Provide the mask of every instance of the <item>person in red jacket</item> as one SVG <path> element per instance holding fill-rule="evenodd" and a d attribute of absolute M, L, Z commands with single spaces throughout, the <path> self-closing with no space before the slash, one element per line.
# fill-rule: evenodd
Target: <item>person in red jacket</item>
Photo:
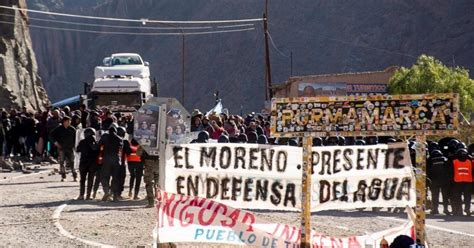
<path fill-rule="evenodd" d="M 133 191 L 133 199 L 138 201 L 139 197 L 138 196 L 142 177 L 143 175 L 143 170 L 144 168 L 142 160 L 141 162 L 141 157 L 137 155 L 137 151 L 139 146 L 138 142 L 134 139 L 132 139 L 131 142 L 130 147 L 132 152 L 127 156 L 128 168 L 130 174 L 129 189 L 129 196 L 131 199 L 132 195 L 132 189 Z"/>
<path fill-rule="evenodd" d="M 470 210 L 473 178 L 473 161 L 468 152 L 467 149 L 462 148 L 457 150 L 453 162 L 452 160 L 453 172 L 453 181 L 454 181 L 452 197 L 452 206 L 454 215 L 462 215 L 462 202 L 464 205 L 464 211 L 469 217 L 471 214 Z"/>

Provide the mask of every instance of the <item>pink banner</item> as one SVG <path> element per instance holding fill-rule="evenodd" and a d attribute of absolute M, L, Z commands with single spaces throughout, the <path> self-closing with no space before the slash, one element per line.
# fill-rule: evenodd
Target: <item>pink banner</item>
<path fill-rule="evenodd" d="M 203 198 L 169 193 L 159 190 L 157 196 L 157 227 L 158 243 L 166 243 L 170 242 L 177 243 L 183 242 L 190 243 L 196 242 L 203 243 L 218 243 L 238 245 L 248 245 L 264 247 L 298 247 L 300 240 L 301 232 L 299 227 L 283 224 L 272 224 L 261 220 L 251 212 L 233 208 L 227 205 Z M 313 230 L 311 234 L 312 245 L 314 248 L 321 247 L 340 247 L 344 248 L 355 247 L 377 247 L 383 237 L 390 243 L 397 235 L 405 235 L 412 236 L 413 222 L 408 220 L 405 224 L 397 227 L 363 236 L 354 236 L 343 238 L 329 237 Z"/>

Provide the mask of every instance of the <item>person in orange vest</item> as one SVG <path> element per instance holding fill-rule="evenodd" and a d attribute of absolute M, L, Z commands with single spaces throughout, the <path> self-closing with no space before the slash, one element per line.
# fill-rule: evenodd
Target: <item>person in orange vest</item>
<path fill-rule="evenodd" d="M 131 152 L 127 157 L 128 165 L 128 169 L 130 174 L 129 189 L 129 196 L 131 199 L 132 195 L 132 189 L 133 191 L 133 199 L 138 201 L 139 197 L 138 196 L 144 167 L 140 156 L 137 155 L 137 151 L 139 147 L 139 146 L 138 142 L 134 139 L 132 139 L 130 144 Z"/>
<path fill-rule="evenodd" d="M 464 203 L 464 211 L 469 217 L 471 214 L 470 210 L 473 178 L 473 161 L 468 152 L 467 149 L 462 148 L 457 150 L 453 161 L 452 162 L 453 170 L 454 174 L 453 179 L 454 183 L 453 187 L 452 200 L 453 215 L 462 215 L 462 203 Z"/>

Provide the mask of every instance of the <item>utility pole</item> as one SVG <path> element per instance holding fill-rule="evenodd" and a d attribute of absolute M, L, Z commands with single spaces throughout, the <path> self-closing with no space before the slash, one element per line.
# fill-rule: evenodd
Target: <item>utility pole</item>
<path fill-rule="evenodd" d="M 182 29 L 181 28 L 182 36 L 182 72 L 182 95 L 181 99 L 182 99 L 181 103 L 184 107 L 185 105 L 185 36 Z"/>
<path fill-rule="evenodd" d="M 266 78 L 265 76 L 266 82 L 266 88 L 265 86 L 266 91 L 265 96 L 265 100 L 270 100 L 273 96 L 272 92 L 271 91 L 272 84 L 271 71 L 270 59 L 269 54 L 269 47 L 268 38 L 269 40 L 268 33 L 268 22 L 266 14 L 264 14 L 263 17 L 265 44 L 265 62 L 266 74 L 265 72 Z"/>
<path fill-rule="evenodd" d="M 267 17 L 268 17 L 268 0 L 265 0 L 265 12 L 264 12 Z"/>
<path fill-rule="evenodd" d="M 293 53 L 291 50 L 290 55 L 290 76 L 293 76 Z"/>

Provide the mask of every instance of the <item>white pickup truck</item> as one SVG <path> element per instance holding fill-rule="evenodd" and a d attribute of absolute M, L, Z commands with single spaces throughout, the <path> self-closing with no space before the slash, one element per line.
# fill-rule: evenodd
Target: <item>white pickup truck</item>
<path fill-rule="evenodd" d="M 144 61 L 139 54 L 131 53 L 117 53 L 103 59 L 103 66 L 96 66 L 94 72 L 95 79 L 89 93 L 89 98 L 93 106 L 98 107 L 107 107 L 114 111 L 133 111 L 138 108 L 150 98 L 153 97 L 152 90 L 152 84 L 150 77 L 149 63 Z"/>

